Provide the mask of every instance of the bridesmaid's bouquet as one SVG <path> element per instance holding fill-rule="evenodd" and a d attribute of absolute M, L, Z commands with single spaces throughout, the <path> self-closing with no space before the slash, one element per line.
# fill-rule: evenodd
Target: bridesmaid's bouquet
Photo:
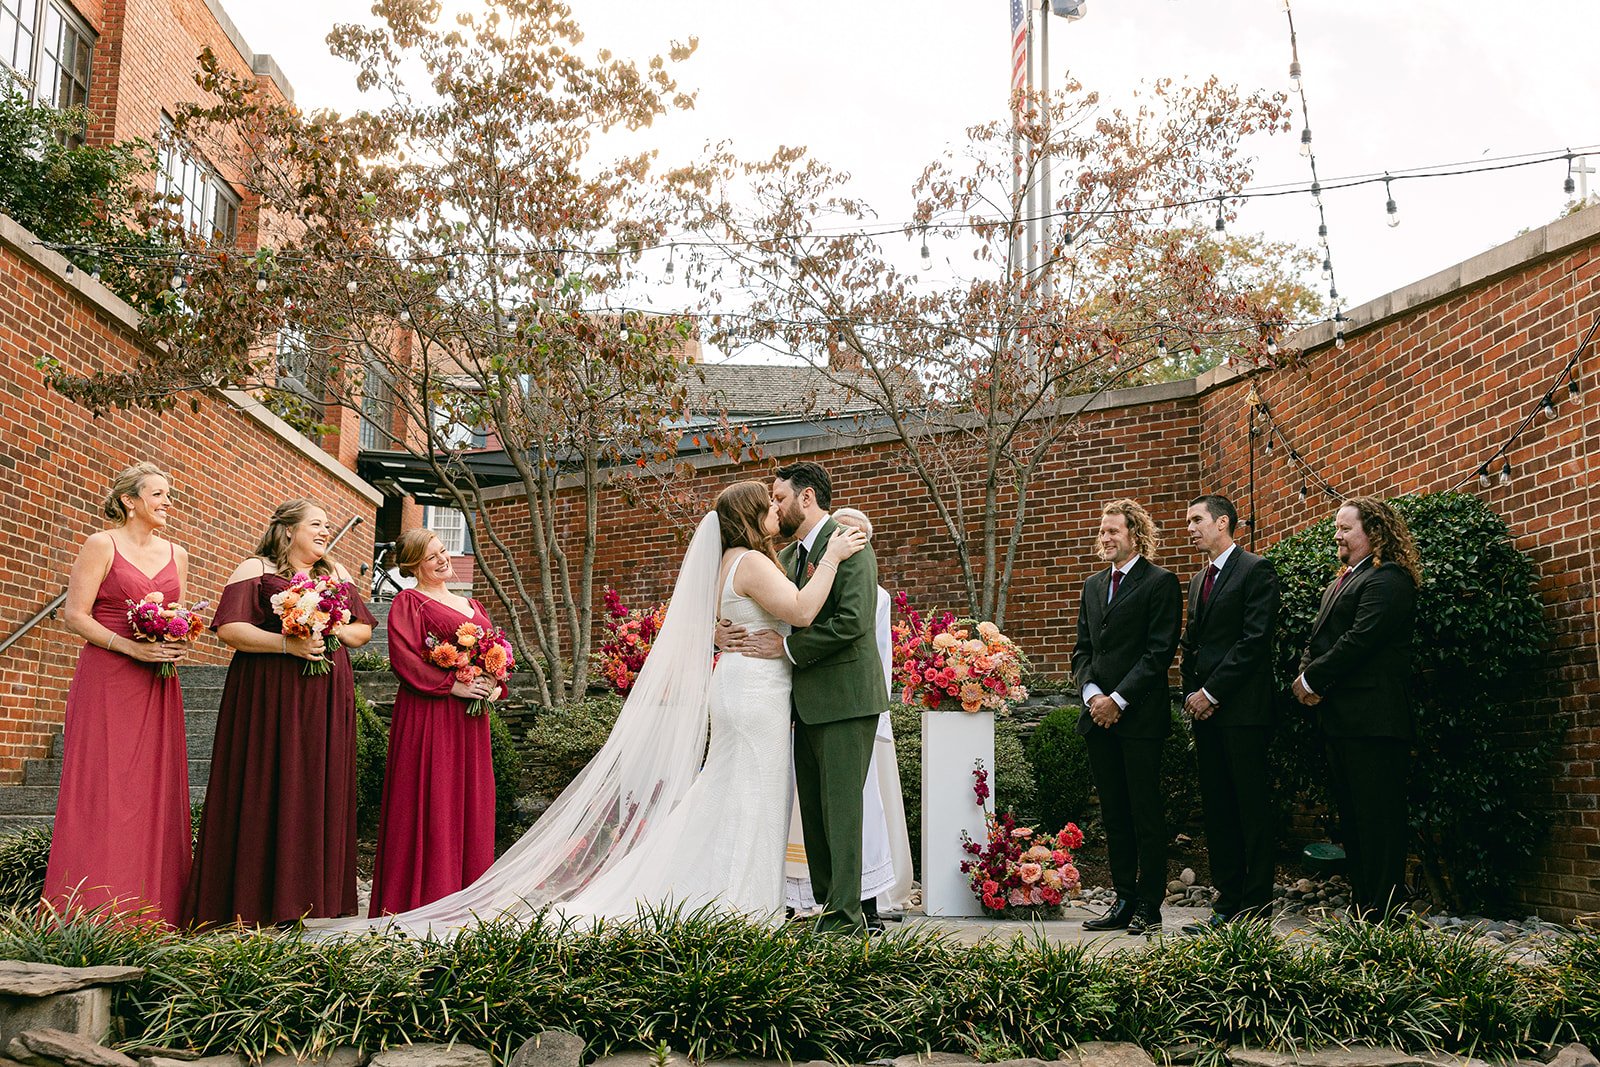
<path fill-rule="evenodd" d="M 492 626 L 486 629 L 470 621 L 460 625 L 449 640 L 432 633 L 426 637 L 427 659 L 434 665 L 454 672 L 457 680 L 464 684 L 469 684 L 485 674 L 502 685 L 515 667 L 512 645 L 504 631 Z M 492 708 L 492 701 L 480 698 L 472 701 L 466 709 L 468 715 L 479 716 Z"/>
<path fill-rule="evenodd" d="M 176 604 L 166 605 L 164 593 L 152 590 L 138 601 L 125 601 L 129 606 L 127 617 L 137 640 L 156 642 L 194 642 L 204 627 L 204 620 L 196 613 L 208 606 L 209 601 L 203 601 L 188 609 Z M 175 676 L 177 667 L 175 663 L 168 661 L 160 665 L 159 676 L 165 678 Z"/>
<path fill-rule="evenodd" d="M 294 575 L 287 588 L 271 597 L 271 607 L 281 621 L 283 634 L 293 637 L 323 636 L 325 645 L 323 659 L 306 661 L 302 673 L 307 676 L 330 674 L 332 657 L 339 647 L 336 629 L 352 620 L 349 587 L 332 574 L 314 576 L 301 572 Z"/>

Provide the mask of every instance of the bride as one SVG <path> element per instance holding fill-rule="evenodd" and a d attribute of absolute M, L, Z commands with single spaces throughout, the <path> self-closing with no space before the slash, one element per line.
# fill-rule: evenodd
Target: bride
<path fill-rule="evenodd" d="M 797 589 L 778 565 L 773 542 L 778 533 L 777 505 L 763 482 L 743 481 L 724 489 L 689 545 L 662 628 L 605 745 L 529 830 L 475 884 L 414 911 L 380 918 L 316 925 L 323 930 L 396 928 L 433 936 L 503 915 L 532 915 L 547 907 L 554 916 L 583 924 L 606 918 L 630 919 L 648 907 L 695 909 L 709 905 L 764 921 L 778 921 L 784 905 L 784 861 L 790 814 L 790 664 L 785 660 L 758 659 L 725 652 L 713 666 L 712 629 L 720 616 L 751 630 L 782 631 L 810 624 L 829 595 L 838 564 L 866 546 L 865 535 L 845 526 L 835 532 L 805 589 Z"/>

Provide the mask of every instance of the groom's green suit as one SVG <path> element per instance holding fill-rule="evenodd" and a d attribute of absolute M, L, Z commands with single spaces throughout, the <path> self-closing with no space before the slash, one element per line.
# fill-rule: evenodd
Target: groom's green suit
<path fill-rule="evenodd" d="M 806 856 L 815 897 L 826 908 L 817 928 L 861 928 L 864 924 L 860 903 L 862 851 L 862 797 L 873 748 L 878 717 L 889 705 L 875 634 L 877 571 L 875 557 L 869 545 L 839 565 L 830 593 L 811 625 L 791 633 L 785 645 L 794 664 L 792 697 L 795 720 L 795 772 Z M 804 587 L 838 525 L 829 517 L 818 532 L 803 571 L 796 570 L 797 544 L 780 552 L 780 563 L 793 581 Z"/>

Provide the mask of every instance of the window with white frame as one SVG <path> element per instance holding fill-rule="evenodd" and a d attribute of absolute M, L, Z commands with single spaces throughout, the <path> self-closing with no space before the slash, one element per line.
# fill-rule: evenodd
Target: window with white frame
<path fill-rule="evenodd" d="M 309 400 L 320 403 L 324 400 L 324 385 L 321 364 L 312 351 L 305 333 L 297 326 L 286 322 L 278 331 L 276 342 L 277 386 L 292 391 Z"/>
<path fill-rule="evenodd" d="M 19 86 L 31 102 L 63 109 L 87 106 L 95 35 L 71 8 L 54 0 L 0 0 L 0 62 L 17 76 Z M 83 141 L 81 132 L 69 139 L 75 144 Z"/>
<path fill-rule="evenodd" d="M 425 525 L 439 538 L 446 551 L 453 555 L 469 554 L 471 550 L 468 528 L 465 515 L 458 509 L 429 506 L 427 510 Z"/>
<path fill-rule="evenodd" d="M 487 439 L 484 433 L 468 423 L 462 414 L 453 412 L 447 407 L 437 405 L 432 409 L 433 428 L 436 439 L 441 447 L 448 449 L 479 449 L 484 447 Z"/>
<path fill-rule="evenodd" d="M 240 198 L 210 163 L 193 148 L 177 137 L 170 119 L 163 115 L 159 173 L 157 177 L 157 194 L 175 199 L 175 207 L 185 228 L 207 239 L 226 245 L 233 244 L 237 236 Z"/>

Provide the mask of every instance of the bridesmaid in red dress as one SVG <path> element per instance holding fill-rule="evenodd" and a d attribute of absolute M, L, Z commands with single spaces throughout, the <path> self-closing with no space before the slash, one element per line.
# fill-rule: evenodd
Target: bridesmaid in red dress
<path fill-rule="evenodd" d="M 312 917 L 348 916 L 356 912 L 355 716 L 353 675 L 346 649 L 369 642 L 374 620 L 356 589 L 349 587 L 353 621 L 340 628 L 330 674 L 304 675 L 304 662 L 322 660 L 327 649 L 321 637 L 286 637 L 270 601 L 296 573 L 333 574 L 350 586 L 347 571 L 324 558 L 333 534 L 325 510 L 304 498 L 279 505 L 253 556 L 239 564 L 222 594 L 212 626 L 235 653 L 226 679 L 214 743 L 212 768 L 193 871 L 185 899 L 185 919 L 199 925 L 238 922 L 265 925 Z"/>
<path fill-rule="evenodd" d="M 445 585 L 452 573 L 450 556 L 438 538 L 427 530 L 411 530 L 400 536 L 395 551 L 400 572 L 416 578 L 416 587 L 395 595 L 387 623 L 390 661 L 400 684 L 393 711 L 370 911 L 370 917 L 403 912 L 432 902 L 474 882 L 494 862 L 495 794 L 488 715 L 469 716 L 465 710 L 472 699 L 497 699 L 502 688 L 482 676 L 469 685 L 457 681 L 453 672 L 426 661 L 428 634 L 449 641 L 462 623 L 473 622 L 487 630 L 492 624 L 479 602 L 450 593 Z"/>
<path fill-rule="evenodd" d="M 189 554 L 158 534 L 168 523 L 170 482 L 156 465 L 142 462 L 116 476 L 102 509 L 118 527 L 89 536 L 72 568 L 65 605 L 66 627 L 89 642 L 81 653 L 67 698 L 64 764 L 43 898 L 47 905 L 62 913 L 105 908 L 120 913 L 139 913 L 169 924 L 177 923 L 190 866 L 190 811 L 182 697 L 178 677 L 161 678 L 157 666 L 181 659 L 188 644 L 136 641 L 127 618 L 128 604 L 158 590 L 168 603 L 184 601 Z"/>

